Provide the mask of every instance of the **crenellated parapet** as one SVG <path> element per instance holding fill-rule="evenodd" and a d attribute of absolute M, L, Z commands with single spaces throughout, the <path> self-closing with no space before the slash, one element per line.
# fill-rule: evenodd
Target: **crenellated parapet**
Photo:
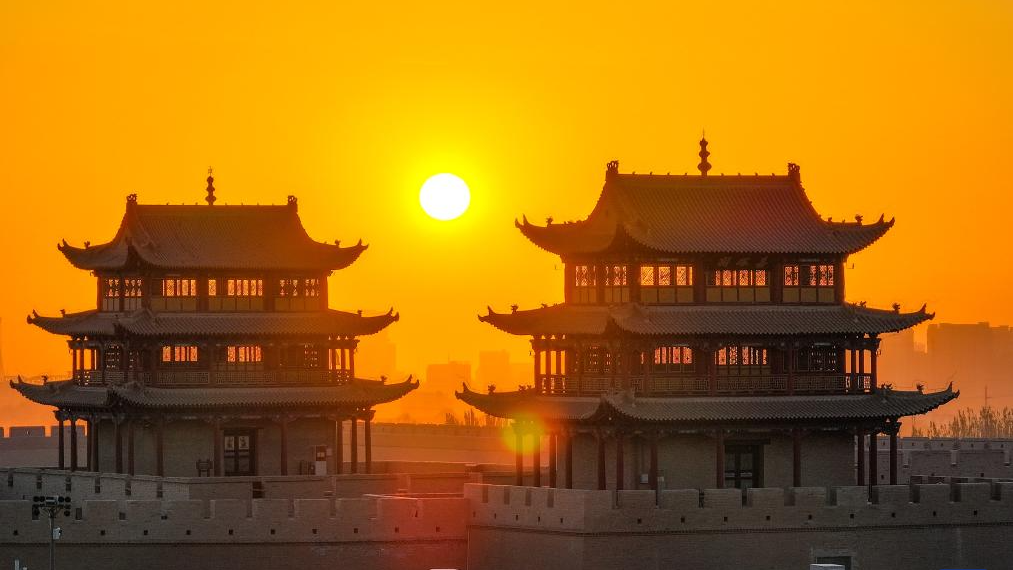
<path fill-rule="evenodd" d="M 1013 524 L 1013 481 L 933 478 L 933 482 L 872 487 L 861 486 L 828 488 L 819 487 L 747 489 L 744 495 L 739 489 L 665 490 L 656 493 L 650 490 L 604 491 L 553 489 L 490 485 L 466 485 L 465 494 L 472 504 L 471 526 L 493 529 L 519 529 L 584 534 L 611 533 L 676 533 L 712 531 L 837 530 L 861 528 L 977 524 Z"/>

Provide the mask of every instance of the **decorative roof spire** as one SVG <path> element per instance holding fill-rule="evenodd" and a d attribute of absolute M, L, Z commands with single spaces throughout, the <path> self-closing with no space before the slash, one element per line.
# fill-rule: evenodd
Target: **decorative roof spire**
<path fill-rule="evenodd" d="M 702 176 L 706 176 L 711 168 L 711 166 L 708 161 L 710 153 L 707 149 L 708 142 L 705 137 L 705 133 L 704 133 L 700 142 L 701 149 L 698 155 L 701 157 L 701 161 L 698 165 L 698 169 L 700 170 Z"/>
<path fill-rule="evenodd" d="M 214 195 L 215 189 L 213 185 L 214 180 L 213 175 L 213 170 L 210 166 L 208 169 L 207 186 L 206 190 L 207 192 L 207 197 L 204 199 L 207 201 L 208 205 L 213 206 L 217 198 Z"/>

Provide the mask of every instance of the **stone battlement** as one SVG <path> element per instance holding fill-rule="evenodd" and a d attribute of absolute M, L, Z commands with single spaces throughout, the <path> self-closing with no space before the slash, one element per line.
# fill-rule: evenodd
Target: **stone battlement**
<path fill-rule="evenodd" d="M 64 530 L 60 543 L 218 543 L 397 541 L 465 539 L 467 502 L 464 498 L 440 497 L 434 498 L 374 497 L 353 499 L 257 499 L 246 501 L 231 499 L 205 501 L 185 500 L 89 500 L 73 505 L 70 517 L 57 517 L 57 524 Z M 31 500 L 0 501 L 0 534 L 7 545 L 48 543 L 49 523 L 44 516 L 33 518 Z"/>
<path fill-rule="evenodd" d="M 855 528 L 943 525 L 965 525 L 1013 522 L 1013 481 L 949 479 L 938 477 L 929 482 L 890 486 L 866 487 L 761 488 L 748 490 L 744 496 L 739 489 L 663 490 L 656 495 L 653 491 L 593 491 L 468 484 L 464 495 L 471 503 L 470 524 L 475 526 L 579 533 L 673 533 L 696 531 Z"/>

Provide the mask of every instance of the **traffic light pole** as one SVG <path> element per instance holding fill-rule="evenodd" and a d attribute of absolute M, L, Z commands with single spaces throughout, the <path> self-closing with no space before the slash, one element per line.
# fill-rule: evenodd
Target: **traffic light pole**
<path fill-rule="evenodd" d="M 37 516 L 44 511 L 48 515 L 50 523 L 49 566 L 50 570 L 55 570 L 55 542 L 57 538 L 58 529 L 55 525 L 55 519 L 58 512 L 62 511 L 65 517 L 70 515 L 71 501 L 70 497 L 62 496 L 36 496 L 33 500 L 33 514 Z"/>

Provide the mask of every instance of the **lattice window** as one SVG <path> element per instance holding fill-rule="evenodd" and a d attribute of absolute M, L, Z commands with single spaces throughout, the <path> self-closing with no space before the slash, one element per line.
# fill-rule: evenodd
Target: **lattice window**
<path fill-rule="evenodd" d="M 622 303 L 629 302 L 629 296 L 628 275 L 627 266 L 623 265 L 606 265 L 605 270 L 604 297 L 604 303 Z"/>
<path fill-rule="evenodd" d="M 789 264 L 784 266 L 784 285 L 782 289 L 782 301 L 788 303 L 831 303 L 836 301 L 836 264 L 821 261 L 800 264 Z"/>
<path fill-rule="evenodd" d="M 656 303 L 664 304 L 679 303 L 689 303 L 694 301 L 693 288 L 693 267 L 688 265 L 645 265 L 640 267 L 640 302 L 651 304 Z"/>
<path fill-rule="evenodd" d="M 263 283 L 263 279 L 233 278 L 229 278 L 225 280 L 225 295 L 233 297 L 262 297 L 264 293 Z"/>
<path fill-rule="evenodd" d="M 108 298 L 116 298 L 120 297 L 121 291 L 122 280 L 118 278 L 107 278 L 103 280 L 103 297 Z"/>
<path fill-rule="evenodd" d="M 262 347 L 258 345 L 241 345 L 237 346 L 230 346 L 226 347 L 226 363 L 240 365 L 250 363 L 259 363 L 263 361 Z"/>
<path fill-rule="evenodd" d="M 796 350 L 795 355 L 795 370 L 799 372 L 817 372 L 834 373 L 842 371 L 840 356 L 838 349 L 834 347 L 810 347 L 808 348 Z"/>
<path fill-rule="evenodd" d="M 183 278 L 173 277 L 171 278 L 165 278 L 161 279 L 160 295 L 164 297 L 197 297 L 197 280 L 192 278 Z"/>
<path fill-rule="evenodd" d="M 707 302 L 765 303 L 770 301 L 769 274 L 768 269 L 746 268 L 738 269 L 720 269 L 707 271 Z"/>
<path fill-rule="evenodd" d="M 304 296 L 309 297 L 316 297 L 320 296 L 321 283 L 319 278 L 307 278 L 303 280 L 303 286 Z"/>
<path fill-rule="evenodd" d="M 193 345 L 163 345 L 161 353 L 161 362 L 164 364 L 193 364 L 198 362 L 199 351 L 197 346 Z"/>
<path fill-rule="evenodd" d="M 718 349 L 714 355 L 714 361 L 717 367 L 718 374 L 729 375 L 755 375 L 769 372 L 768 353 L 767 348 L 731 346 Z"/>
<path fill-rule="evenodd" d="M 575 303 L 593 303 L 597 302 L 597 278 L 595 265 L 575 265 L 571 299 Z"/>
<path fill-rule="evenodd" d="M 299 296 L 299 279 L 281 279 L 279 282 L 279 296 L 284 297 L 294 297 Z"/>
<path fill-rule="evenodd" d="M 665 373 L 687 374 L 695 372 L 693 357 L 693 352 L 691 348 L 683 346 L 664 346 L 655 349 L 653 359 L 653 371 Z"/>

